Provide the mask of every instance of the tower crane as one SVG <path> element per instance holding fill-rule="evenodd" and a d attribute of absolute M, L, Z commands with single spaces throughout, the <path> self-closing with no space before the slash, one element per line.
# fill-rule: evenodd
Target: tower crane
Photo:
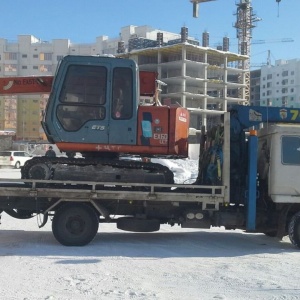
<path fill-rule="evenodd" d="M 243 75 L 240 76 L 239 81 L 246 84 L 246 88 L 243 95 L 239 95 L 240 97 L 249 101 L 250 97 L 250 56 L 252 32 L 252 29 L 256 26 L 255 23 L 261 20 L 253 13 L 253 9 L 251 4 L 252 0 L 240 0 L 239 3 L 236 3 L 237 7 L 237 11 L 236 14 L 237 18 L 236 22 L 234 26 L 237 30 L 238 46 L 238 53 L 244 55 L 248 56 L 248 59 L 243 61 L 239 61 L 239 68 L 244 70 Z M 198 11 L 199 3 L 211 1 L 215 0 L 190 0 L 193 4 L 193 16 L 198 18 Z M 282 0 L 275 0 L 279 4 Z M 239 92 L 244 91 L 241 88 Z"/>
<path fill-rule="evenodd" d="M 205 2 L 216 1 L 214 0 L 190 0 L 191 3 L 192 1 L 193 7 L 193 17 L 197 18 L 199 15 L 199 4 Z"/>

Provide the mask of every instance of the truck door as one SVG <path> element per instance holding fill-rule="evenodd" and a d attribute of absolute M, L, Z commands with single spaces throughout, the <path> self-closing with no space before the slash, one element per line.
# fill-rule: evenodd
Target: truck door
<path fill-rule="evenodd" d="M 109 144 L 117 144 L 121 145 L 128 144 L 136 144 L 137 128 L 137 85 L 135 80 L 136 76 L 133 67 L 114 67 L 112 74 L 112 90 L 110 109 L 109 134 Z"/>

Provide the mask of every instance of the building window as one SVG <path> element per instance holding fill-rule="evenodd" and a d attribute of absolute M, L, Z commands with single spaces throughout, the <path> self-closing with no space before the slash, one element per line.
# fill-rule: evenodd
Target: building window
<path fill-rule="evenodd" d="M 52 53 L 45 53 L 45 60 L 49 60 L 52 61 Z"/>
<path fill-rule="evenodd" d="M 290 92 L 291 91 L 292 94 L 294 92 L 294 88 L 291 88 Z"/>
<path fill-rule="evenodd" d="M 288 71 L 283 71 L 282 74 L 282 76 L 288 76 Z"/>
<path fill-rule="evenodd" d="M 22 69 L 27 69 L 27 66 L 22 66 Z"/>
<path fill-rule="evenodd" d="M 38 70 L 38 66 L 33 66 L 34 71 L 35 70 Z"/>
<path fill-rule="evenodd" d="M 265 87 L 265 85 L 263 85 L 263 90 Z"/>
<path fill-rule="evenodd" d="M 27 54 L 22 54 L 22 58 L 27 58 Z"/>
<path fill-rule="evenodd" d="M 268 74 L 267 76 L 267 80 L 272 79 L 272 74 Z"/>
<path fill-rule="evenodd" d="M 287 98 L 288 97 L 284 96 L 282 98 L 282 105 L 285 106 L 287 105 Z"/>
<path fill-rule="evenodd" d="M 288 84 L 288 79 L 284 79 L 283 81 L 282 79 L 282 85 L 284 85 Z"/>
<path fill-rule="evenodd" d="M 291 71 L 291 75 L 294 75 L 294 71 Z"/>
<path fill-rule="evenodd" d="M 17 65 L 15 64 L 8 64 L 4 65 L 4 71 L 9 72 L 16 72 L 17 70 Z"/>
<path fill-rule="evenodd" d="M 265 79 L 267 78 L 263 77 L 263 81 L 267 80 Z"/>
<path fill-rule="evenodd" d="M 33 58 L 38 58 L 38 54 L 33 54 Z"/>
<path fill-rule="evenodd" d="M 17 53 L 11 52 L 6 52 L 5 55 L 5 60 L 17 60 Z"/>
<path fill-rule="evenodd" d="M 291 80 L 291 84 L 294 84 L 294 80 Z"/>
<path fill-rule="evenodd" d="M 40 53 L 40 60 L 42 61 L 46 60 L 50 60 L 51 62 L 52 58 L 52 53 Z"/>
<path fill-rule="evenodd" d="M 270 91 L 269 89 L 267 92 L 267 95 L 271 95 L 272 93 L 271 89 Z"/>
<path fill-rule="evenodd" d="M 270 88 L 272 85 L 272 83 L 270 82 L 267 83 L 267 88 Z"/>
<path fill-rule="evenodd" d="M 288 89 L 286 88 L 282 88 L 282 93 L 287 93 L 288 91 Z"/>
<path fill-rule="evenodd" d="M 52 65 L 41 65 L 39 69 L 41 73 L 42 72 L 52 72 Z"/>
<path fill-rule="evenodd" d="M 263 98 L 265 95 L 265 93 L 262 93 Z"/>

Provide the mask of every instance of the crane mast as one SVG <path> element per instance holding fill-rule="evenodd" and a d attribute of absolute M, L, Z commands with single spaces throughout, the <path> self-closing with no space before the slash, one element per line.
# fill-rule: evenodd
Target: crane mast
<path fill-rule="evenodd" d="M 239 62 L 239 68 L 243 70 L 242 76 L 239 76 L 239 83 L 243 83 L 246 85 L 246 89 L 239 89 L 240 98 L 245 99 L 249 102 L 250 100 L 250 58 L 251 50 L 252 28 L 256 27 L 255 23 L 261 20 L 253 13 L 253 9 L 251 4 L 251 0 L 240 0 L 238 4 L 236 2 L 237 8 L 236 14 L 237 18 L 236 22 L 234 26 L 237 30 L 238 48 L 238 53 L 244 55 L 248 56 L 248 59 Z M 190 0 L 193 4 L 193 16 L 198 18 L 198 9 L 199 3 L 211 1 L 213 0 Z M 282 0 L 275 0 L 279 4 Z M 244 90 L 244 96 L 242 94 Z"/>
<path fill-rule="evenodd" d="M 244 55 L 248 56 L 247 60 L 239 61 L 239 68 L 244 71 L 239 77 L 239 83 L 243 83 L 247 86 L 244 90 L 245 95 L 240 95 L 241 98 L 246 99 L 249 104 L 250 98 L 250 60 L 251 50 L 252 28 L 256 27 L 255 23 L 260 20 L 253 12 L 253 9 L 251 4 L 251 0 L 240 0 L 240 2 L 236 4 L 237 6 L 237 10 L 236 14 L 237 18 L 236 22 L 234 26 L 237 30 L 238 48 L 238 53 Z M 239 89 L 239 93 L 242 93 L 243 89 Z"/>

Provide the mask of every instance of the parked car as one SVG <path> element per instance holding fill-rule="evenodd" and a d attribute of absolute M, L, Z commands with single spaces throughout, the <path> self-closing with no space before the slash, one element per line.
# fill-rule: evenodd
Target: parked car
<path fill-rule="evenodd" d="M 32 156 L 28 153 L 24 151 L 0 151 L 0 167 L 11 167 L 19 169 L 19 168 L 23 166 L 26 161 L 32 158 Z"/>

